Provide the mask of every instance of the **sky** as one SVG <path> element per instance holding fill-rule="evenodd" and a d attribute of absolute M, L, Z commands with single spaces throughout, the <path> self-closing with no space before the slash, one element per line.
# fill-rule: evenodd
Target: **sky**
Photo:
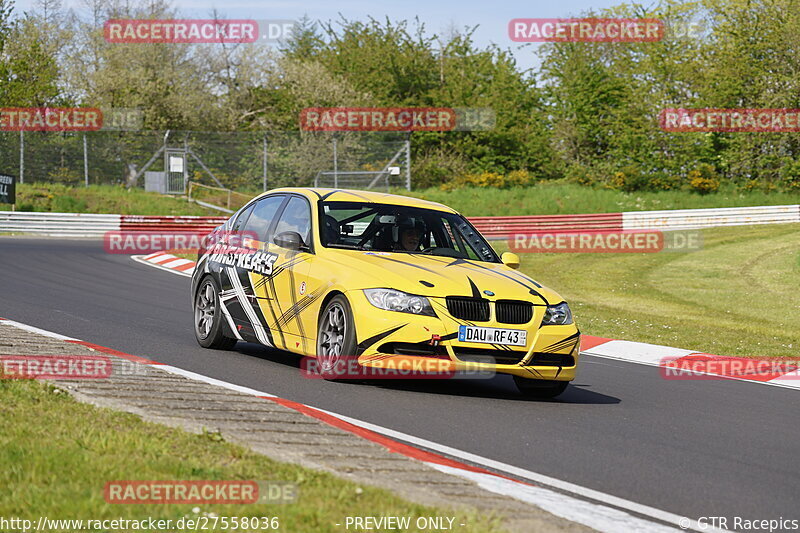
<path fill-rule="evenodd" d="M 449 29 L 479 25 L 474 34 L 476 44 L 482 47 L 493 43 L 512 50 L 520 68 L 531 68 L 538 64 L 535 54 L 536 45 L 526 45 L 520 49 L 518 43 L 514 43 L 508 38 L 507 23 L 514 18 L 568 18 L 589 10 L 595 11 L 624 3 L 626 0 L 557 0 L 553 1 L 531 0 L 406 0 L 382 3 L 368 0 L 307 1 L 209 0 L 172 0 L 173 4 L 184 18 L 206 18 L 216 8 L 221 15 L 228 18 L 267 19 L 297 19 L 306 14 L 313 20 L 334 20 L 339 18 L 339 12 L 347 19 L 366 19 L 369 15 L 377 19 L 412 20 L 417 16 L 425 25 L 428 33 L 447 34 Z M 19 13 L 35 8 L 36 0 L 15 0 L 15 10 Z M 80 10 L 82 6 L 81 0 L 62 0 L 62 7 Z"/>

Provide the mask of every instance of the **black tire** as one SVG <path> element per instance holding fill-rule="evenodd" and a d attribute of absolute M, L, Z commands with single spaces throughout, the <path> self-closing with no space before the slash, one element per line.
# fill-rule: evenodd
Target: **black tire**
<path fill-rule="evenodd" d="M 551 399 L 563 393 L 566 389 L 569 382 L 565 381 L 556 381 L 531 379 L 520 377 L 515 375 L 513 378 L 518 389 L 524 396 L 535 399 Z"/>
<path fill-rule="evenodd" d="M 194 322 L 194 330 L 197 341 L 202 347 L 213 349 L 231 349 L 237 341 L 224 335 L 223 315 L 220 309 L 221 305 L 219 297 L 220 289 L 215 279 L 209 275 L 201 280 L 194 298 L 193 312 Z"/>
<path fill-rule="evenodd" d="M 338 294 L 329 301 L 320 315 L 318 323 L 317 344 L 317 360 L 321 375 L 324 379 L 334 381 L 351 381 L 343 370 L 353 368 L 352 362 L 356 356 L 356 336 L 355 325 L 352 311 L 348 301 L 344 295 Z"/>

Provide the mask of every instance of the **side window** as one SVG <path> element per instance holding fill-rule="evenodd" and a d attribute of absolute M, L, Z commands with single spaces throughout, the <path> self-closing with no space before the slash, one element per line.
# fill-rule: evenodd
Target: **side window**
<path fill-rule="evenodd" d="M 293 231 L 298 233 L 302 238 L 304 243 L 310 245 L 311 214 L 309 205 L 307 201 L 301 198 L 294 196 L 290 198 L 286 207 L 281 215 L 275 230 L 275 235 L 288 231 Z"/>
<path fill-rule="evenodd" d="M 249 216 L 252 211 L 255 204 L 252 204 L 240 212 L 236 218 L 231 226 L 231 232 L 236 232 L 240 231 L 247 220 Z"/>
<path fill-rule="evenodd" d="M 270 196 L 256 202 L 255 206 L 251 214 L 244 227 L 244 232 L 253 232 L 261 242 L 268 242 L 270 236 L 268 232 L 274 218 L 279 208 L 285 199 L 283 195 Z"/>

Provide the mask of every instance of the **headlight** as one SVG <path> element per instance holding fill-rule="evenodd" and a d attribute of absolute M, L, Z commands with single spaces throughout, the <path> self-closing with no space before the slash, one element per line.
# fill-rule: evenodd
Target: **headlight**
<path fill-rule="evenodd" d="M 385 310 L 432 316 L 436 316 L 431 306 L 429 301 L 426 297 L 414 295 L 391 289 L 365 289 L 364 292 L 369 300 L 374 306 Z"/>
<path fill-rule="evenodd" d="M 548 306 L 544 315 L 541 325 L 565 325 L 572 324 L 573 321 L 571 311 L 567 303 L 564 302 L 560 304 Z"/>

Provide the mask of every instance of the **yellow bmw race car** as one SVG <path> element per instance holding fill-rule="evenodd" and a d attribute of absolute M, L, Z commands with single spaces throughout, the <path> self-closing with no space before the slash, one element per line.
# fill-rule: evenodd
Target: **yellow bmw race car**
<path fill-rule="evenodd" d="M 435 368 L 439 371 L 479 370 L 511 374 L 522 393 L 543 399 L 561 394 L 575 376 L 581 337 L 568 305 L 559 295 L 518 271 L 519 257 L 507 252 L 501 258 L 465 218 L 442 204 L 382 193 L 332 189 L 286 188 L 269 191 L 253 199 L 213 233 L 210 246 L 200 252 L 192 280 L 195 337 L 202 347 L 229 348 L 238 340 L 254 342 L 310 357 L 325 372 L 350 357 L 361 368 Z"/>

